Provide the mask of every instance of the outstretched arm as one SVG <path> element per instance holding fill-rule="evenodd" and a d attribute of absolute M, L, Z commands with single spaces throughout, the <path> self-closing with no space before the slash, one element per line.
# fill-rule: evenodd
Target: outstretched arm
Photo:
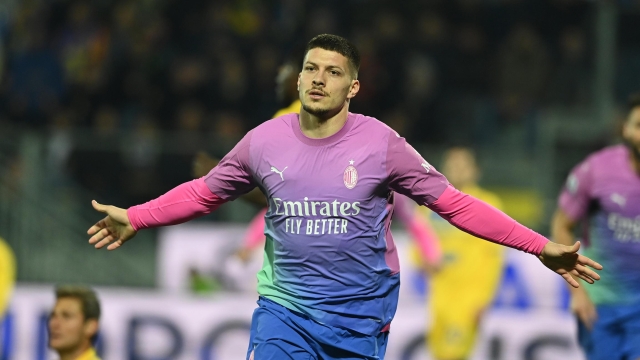
<path fill-rule="evenodd" d="M 568 246 L 551 242 L 541 235 L 525 227 L 495 208 L 481 201 L 463 193 L 449 186 L 436 201 L 428 206 L 452 224 L 462 230 L 475 236 L 536 255 L 546 267 L 559 274 L 572 286 L 577 288 L 579 285 L 572 275 L 590 283 L 601 278 L 598 274 L 590 268 L 599 270 L 603 267 L 596 262 L 577 253 L 580 243 Z"/>
<path fill-rule="evenodd" d="M 180 185 L 161 196 L 144 204 L 132 207 L 127 210 L 112 206 L 104 206 L 94 201 L 93 205 L 96 210 L 108 214 L 105 218 L 98 222 L 88 230 L 88 234 L 92 235 L 89 242 L 99 248 L 111 243 L 107 249 L 111 250 L 116 249 L 134 236 L 139 229 L 178 224 L 209 213 L 225 202 L 232 200 L 254 188 L 253 174 L 251 170 L 249 149 L 253 131 L 250 131 L 206 176 Z"/>
<path fill-rule="evenodd" d="M 114 206 L 98 204 L 95 200 L 91 203 L 96 210 L 107 214 L 105 218 L 99 221 L 88 230 L 88 234 L 92 236 L 88 243 L 94 244 L 97 249 L 113 242 L 107 250 L 113 250 L 119 247 L 134 236 L 140 229 L 171 225 L 182 223 L 197 217 L 205 215 L 215 210 L 226 201 L 211 192 L 205 183 L 203 179 L 197 179 L 180 185 L 161 196 L 144 204 L 134 206 L 126 210 Z"/>
<path fill-rule="evenodd" d="M 460 192 L 448 184 L 447 179 L 428 163 L 403 138 L 392 132 L 388 140 L 387 160 L 385 166 L 388 173 L 389 187 L 393 190 L 409 197 L 418 203 L 427 206 L 458 228 L 475 236 L 537 255 L 544 265 L 562 276 L 571 286 L 580 287 L 571 274 L 590 283 L 600 278 L 592 269 L 602 269 L 601 265 L 590 259 L 577 253 L 579 244 L 572 247 L 549 242 L 546 238 L 525 227 L 490 205 Z"/>

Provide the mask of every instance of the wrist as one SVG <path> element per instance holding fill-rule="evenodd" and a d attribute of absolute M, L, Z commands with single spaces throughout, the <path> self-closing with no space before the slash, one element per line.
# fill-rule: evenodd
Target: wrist
<path fill-rule="evenodd" d="M 137 210 L 136 206 L 133 206 L 126 209 L 126 216 L 128 220 L 129 224 L 129 225 L 135 232 L 139 231 L 142 226 L 142 222 L 138 221 Z"/>

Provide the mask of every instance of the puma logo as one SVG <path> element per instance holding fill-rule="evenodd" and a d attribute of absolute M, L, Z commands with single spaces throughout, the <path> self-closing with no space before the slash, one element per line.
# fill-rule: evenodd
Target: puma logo
<path fill-rule="evenodd" d="M 282 180 L 284 182 L 283 173 L 288 167 L 289 166 L 285 167 L 282 171 L 280 171 L 276 168 L 273 166 L 271 166 L 271 172 L 275 172 L 275 173 L 279 174 Z"/>
<path fill-rule="evenodd" d="M 626 203 L 626 198 L 623 196 L 617 193 L 613 193 L 610 197 L 610 200 L 615 203 L 621 207 L 624 207 Z"/>

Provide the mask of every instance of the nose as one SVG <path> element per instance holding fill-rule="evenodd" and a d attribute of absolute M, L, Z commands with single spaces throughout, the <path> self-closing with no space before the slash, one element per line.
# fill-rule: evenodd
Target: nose
<path fill-rule="evenodd" d="M 320 87 L 325 85 L 325 83 L 322 77 L 319 73 L 312 79 L 312 85 L 315 87 Z"/>

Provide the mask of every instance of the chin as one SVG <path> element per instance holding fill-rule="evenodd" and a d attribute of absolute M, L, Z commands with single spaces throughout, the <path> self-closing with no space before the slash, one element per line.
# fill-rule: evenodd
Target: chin
<path fill-rule="evenodd" d="M 58 341 L 50 341 L 48 345 L 49 345 L 49 348 L 54 349 L 52 350 L 58 351 L 64 348 L 64 344 L 62 344 Z"/>
<path fill-rule="evenodd" d="M 303 109 L 307 112 L 313 115 L 318 116 L 322 116 L 328 114 L 330 111 L 330 109 L 326 108 L 314 107 L 306 105 L 303 105 Z"/>

